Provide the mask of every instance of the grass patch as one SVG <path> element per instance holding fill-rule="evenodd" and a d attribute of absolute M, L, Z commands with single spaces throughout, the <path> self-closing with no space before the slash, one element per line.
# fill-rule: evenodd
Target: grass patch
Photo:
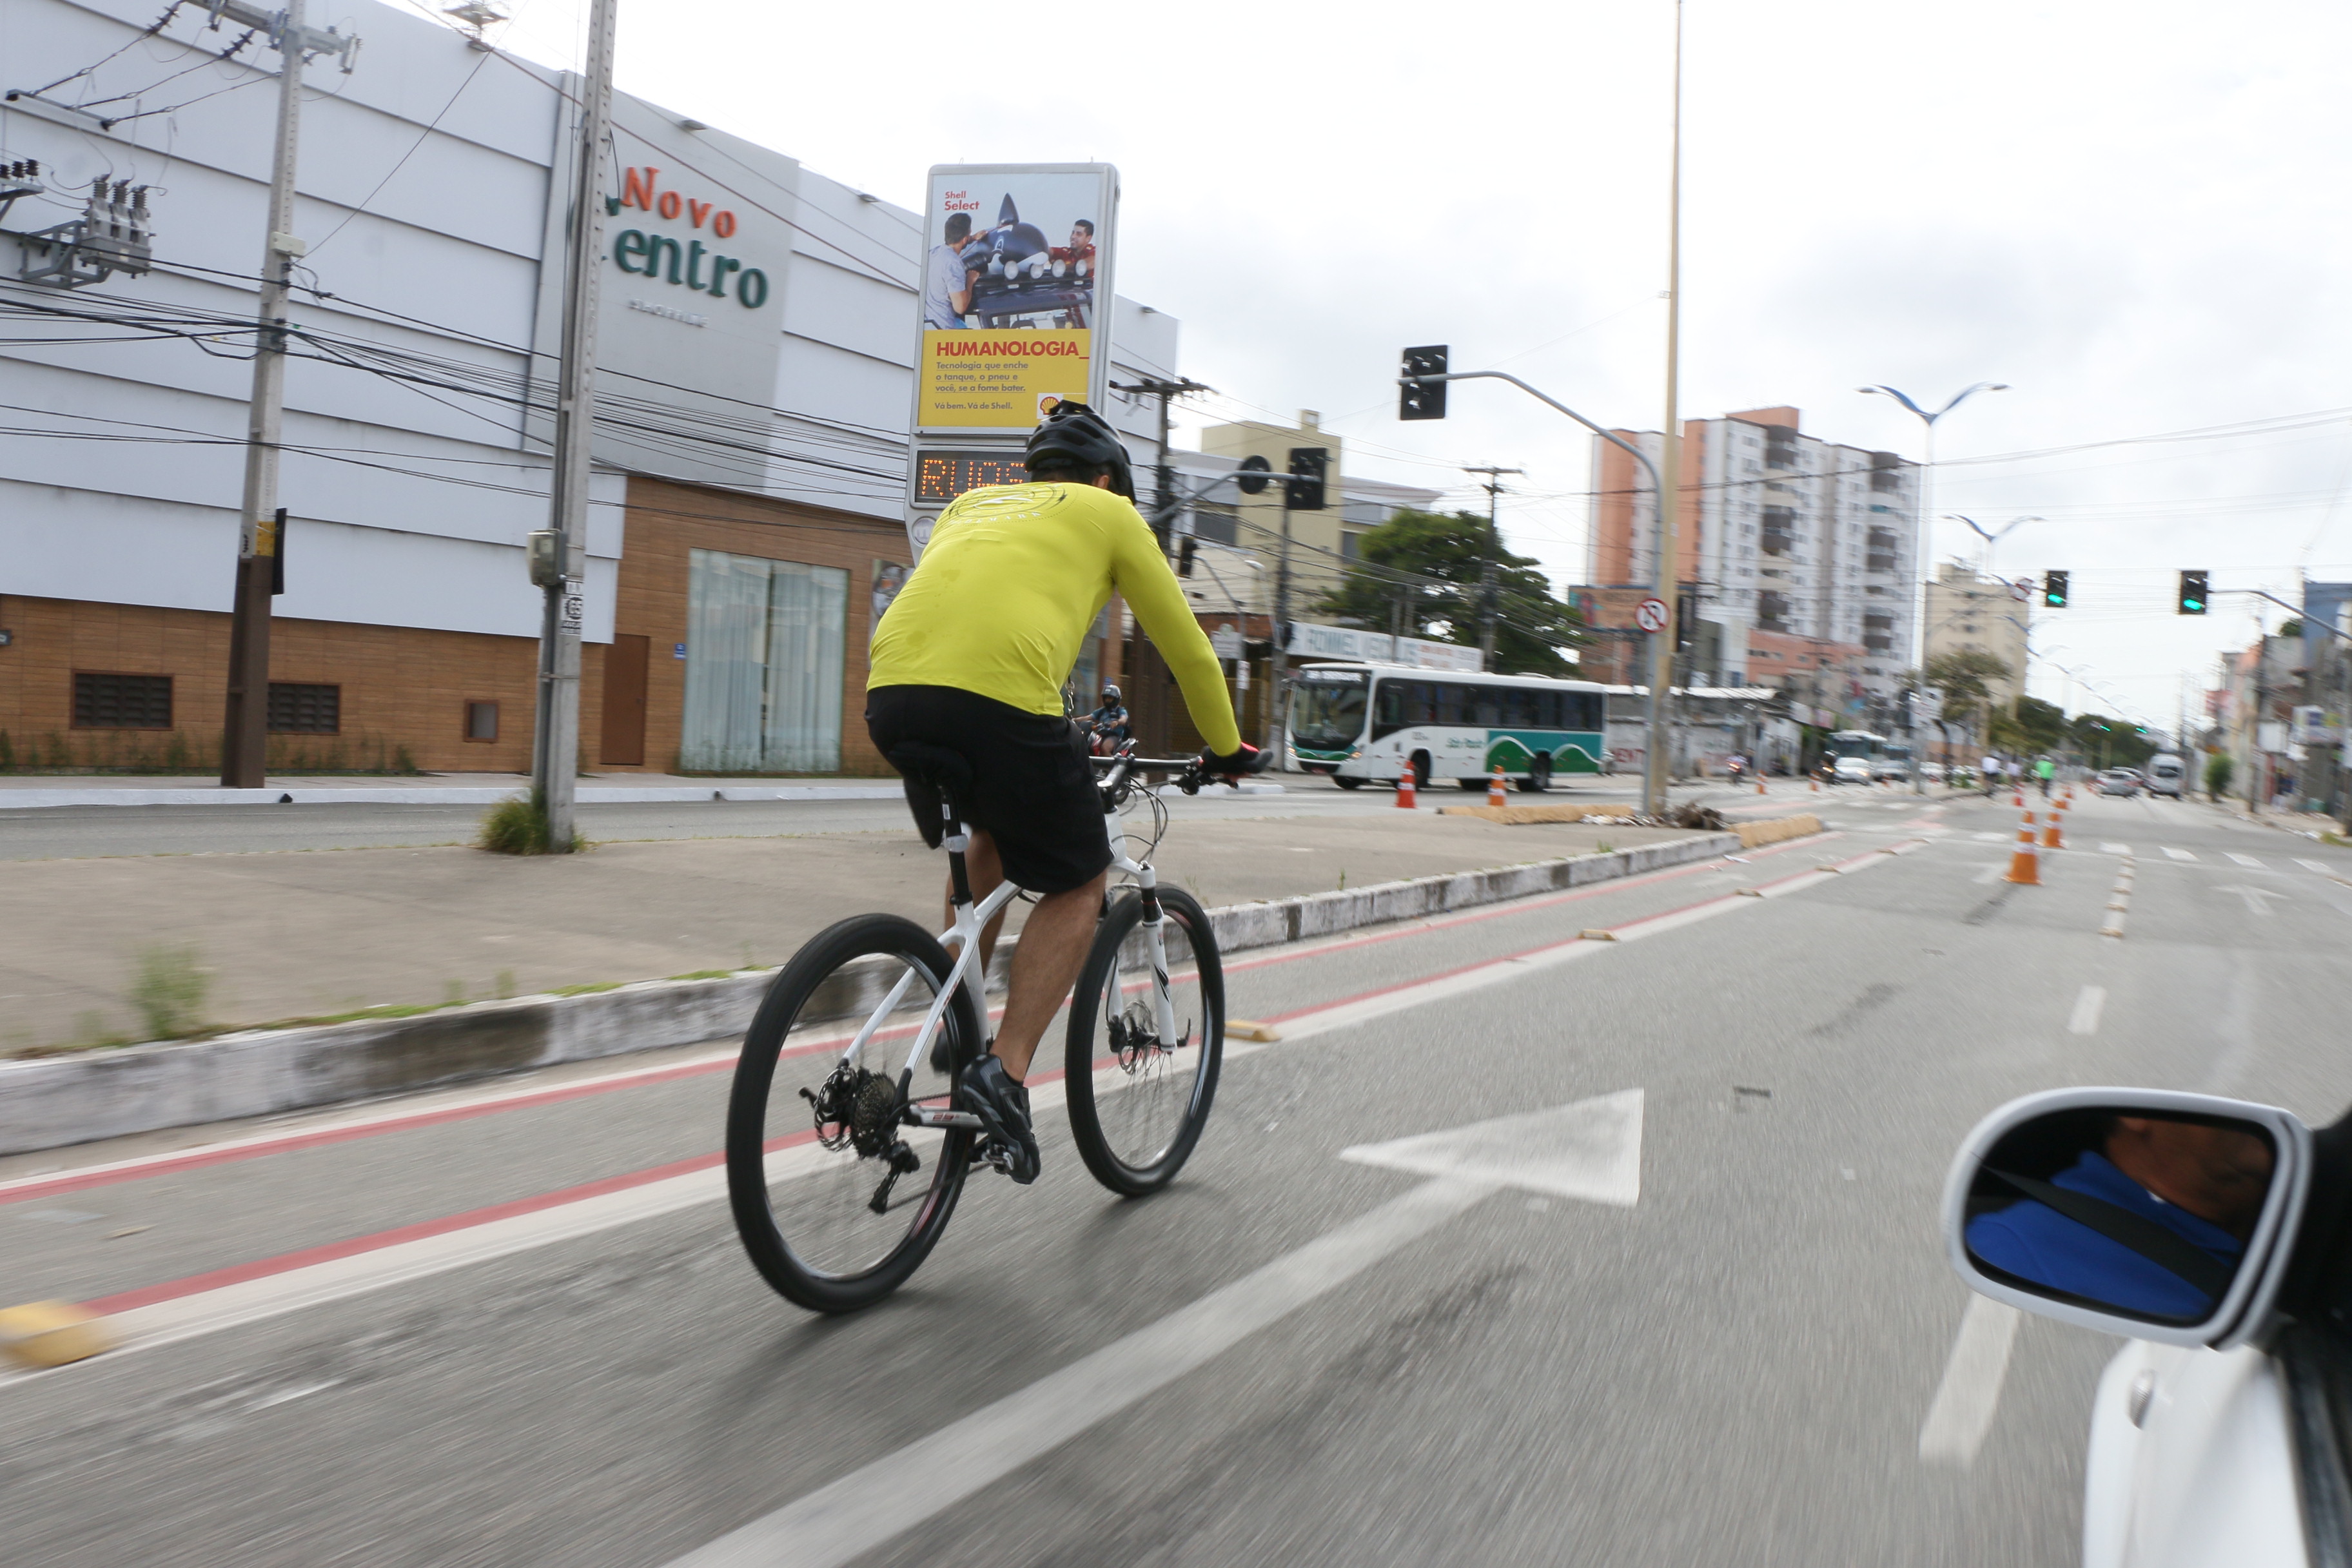
<path fill-rule="evenodd" d="M 181 1038 L 203 1031 L 202 1013 L 212 984 L 210 973 L 199 964 L 197 949 L 191 946 L 152 946 L 142 950 L 136 959 L 137 973 L 126 997 L 141 1017 L 152 1040 Z"/>
<path fill-rule="evenodd" d="M 607 992 L 619 989 L 624 983 L 616 982 L 606 982 L 577 984 L 552 988 L 542 994 L 563 997 Z"/>
<path fill-rule="evenodd" d="M 488 852 L 525 856 L 562 852 L 551 842 L 544 795 L 536 790 L 496 803 L 484 816 L 475 846 Z M 569 852 L 577 852 L 586 847 L 586 841 L 574 830 Z"/>
<path fill-rule="evenodd" d="M 731 977 L 739 972 L 734 970 L 717 970 L 713 969 L 684 973 L 665 977 L 673 981 L 689 981 L 710 980 Z"/>

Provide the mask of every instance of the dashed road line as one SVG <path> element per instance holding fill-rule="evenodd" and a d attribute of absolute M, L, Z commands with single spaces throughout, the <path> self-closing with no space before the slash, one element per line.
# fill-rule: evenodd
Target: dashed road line
<path fill-rule="evenodd" d="M 2188 850 L 2166 846 L 2162 851 L 2168 858 L 2176 861 L 2189 862 L 2197 861 L 2199 857 Z"/>
<path fill-rule="evenodd" d="M 2326 863 L 2306 858 L 2296 859 L 2297 865 L 2315 873 L 2331 877 L 2336 875 L 2336 868 Z"/>
<path fill-rule="evenodd" d="M 2088 1036 L 2096 1034 L 2106 994 L 2105 988 L 2086 984 L 2081 988 L 2068 1025 L 2068 1032 L 2073 1035 Z"/>
<path fill-rule="evenodd" d="M 1919 1434 L 1918 1447 L 1922 1461 L 1969 1468 L 1980 1448 L 1997 1411 L 2020 1315 L 2017 1310 L 1983 1296 L 1972 1295 L 1948 1358 L 1946 1369 Z"/>
<path fill-rule="evenodd" d="M 2239 865 L 2258 869 L 2265 868 L 2263 861 L 2253 857 L 2229 851 L 2227 858 Z"/>
<path fill-rule="evenodd" d="M 2102 842 L 2101 848 L 2103 852 L 2129 857 L 2132 853 L 2131 846 L 2126 843 L 2111 842 Z"/>

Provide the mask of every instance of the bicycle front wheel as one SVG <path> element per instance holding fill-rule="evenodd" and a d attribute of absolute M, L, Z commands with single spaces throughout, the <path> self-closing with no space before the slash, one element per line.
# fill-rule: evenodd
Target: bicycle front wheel
<path fill-rule="evenodd" d="M 1224 1007 L 1222 965 L 1207 914 L 1191 895 L 1177 888 L 1160 888 L 1158 965 L 1140 892 L 1122 891 L 1108 907 L 1073 994 L 1066 1058 L 1067 1105 L 1074 1139 L 1089 1171 L 1104 1186 L 1125 1195 L 1140 1195 L 1165 1186 L 1188 1160 L 1209 1114 L 1221 1063 Z"/>
<path fill-rule="evenodd" d="M 925 930 L 900 917 L 875 914 L 841 921 L 813 939 L 777 976 L 748 1032 L 730 1103 L 726 1154 L 730 1197 L 740 1236 L 754 1266 L 775 1289 L 799 1306 L 827 1314 L 858 1310 L 883 1298 L 910 1276 L 943 1232 L 971 1163 L 971 1132 L 919 1124 L 926 1114 L 948 1111 L 952 1083 L 917 1039 L 952 965 L 943 947 Z M 941 1059 L 965 1061 L 982 1047 L 979 1019 L 968 990 L 959 984 L 940 1019 L 951 1050 Z"/>

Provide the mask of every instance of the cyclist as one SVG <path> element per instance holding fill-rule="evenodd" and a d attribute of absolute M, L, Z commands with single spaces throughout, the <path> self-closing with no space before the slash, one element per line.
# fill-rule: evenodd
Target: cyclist
<path fill-rule="evenodd" d="M 1040 1037 L 1076 979 L 1101 911 L 1111 852 L 1085 734 L 1066 717 L 1061 689 L 1086 633 L 1116 591 L 1162 653 L 1205 744 L 1203 772 L 1233 776 L 1262 770 L 1269 756 L 1241 740 L 1218 659 L 1134 501 L 1130 464 L 1118 435 L 1086 404 L 1062 401 L 1029 439 L 1025 462 L 1031 483 L 973 489 L 950 503 L 873 640 L 866 717 L 872 740 L 885 756 L 908 741 L 950 749 L 971 763 L 966 862 L 972 897 L 982 898 L 1007 878 L 1038 896 L 1017 946 L 1000 1030 L 989 1051 L 961 1073 L 967 1105 L 1008 1152 L 1015 1182 L 1034 1182 L 1040 1161 L 1023 1081 Z M 937 848 L 942 833 L 940 802 L 928 787 L 908 778 L 905 793 L 926 843 Z M 978 959 L 983 974 L 1003 917 L 984 930 Z"/>

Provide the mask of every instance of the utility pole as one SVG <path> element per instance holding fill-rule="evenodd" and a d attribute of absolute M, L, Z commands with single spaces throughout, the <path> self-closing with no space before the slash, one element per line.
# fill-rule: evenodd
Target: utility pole
<path fill-rule="evenodd" d="M 1164 550 L 1168 536 L 1161 529 L 1171 528 L 1176 490 L 1171 456 L 1171 421 L 1172 399 L 1193 392 L 1212 392 L 1215 389 L 1185 377 L 1173 379 L 1142 378 L 1132 384 L 1111 384 L 1114 390 L 1154 395 L 1159 398 L 1154 519 L 1164 520 L 1154 531 L 1160 534 Z"/>
<path fill-rule="evenodd" d="M 222 747 L 222 786 L 256 789 L 265 784 L 271 604 L 284 513 L 278 503 L 284 402 L 286 315 L 293 263 L 307 248 L 292 231 L 303 68 L 309 54 L 339 53 L 347 75 L 356 54 L 357 37 L 308 29 L 303 21 L 304 0 L 291 0 L 277 14 L 229 0 L 215 15 L 265 33 L 281 56 L 280 85 L 261 280 L 232 616 L 230 657 Z"/>
<path fill-rule="evenodd" d="M 1679 604 L 1677 572 L 1680 438 L 1678 408 L 1679 257 L 1683 9 L 1682 0 L 1675 0 L 1672 140 L 1670 171 L 1668 277 L 1664 425 L 1656 492 L 1659 511 L 1654 595 L 1671 609 Z M 1677 643 L 1671 621 L 1667 629 L 1651 637 L 1649 683 L 1653 716 L 1645 764 L 1645 805 L 1652 814 L 1664 814 L 1671 779 L 1670 692 Z"/>
<path fill-rule="evenodd" d="M 1272 648 L 1263 746 L 1276 751 L 1276 770 L 1286 771 L 1286 759 L 1281 748 L 1281 730 L 1286 679 L 1287 616 L 1290 594 L 1293 488 L 1287 481 L 1281 481 L 1282 497 L 1276 588 L 1270 635 Z"/>
<path fill-rule="evenodd" d="M 571 213 L 549 528 L 530 540 L 532 578 L 543 590 L 532 782 L 532 795 L 544 813 L 549 851 L 567 854 L 574 844 L 586 527 L 593 416 L 595 345 L 604 211 L 599 185 L 608 134 L 617 0 L 593 0 Z"/>
<path fill-rule="evenodd" d="M 1522 475 L 1526 470 L 1514 468 L 1465 466 L 1463 471 L 1489 476 L 1482 487 L 1489 498 L 1488 517 L 1487 558 L 1481 574 L 1482 671 L 1493 672 L 1498 627 L 1496 578 L 1501 550 L 1497 520 L 1498 497 L 1502 490 L 1498 479 L 1505 474 Z"/>

